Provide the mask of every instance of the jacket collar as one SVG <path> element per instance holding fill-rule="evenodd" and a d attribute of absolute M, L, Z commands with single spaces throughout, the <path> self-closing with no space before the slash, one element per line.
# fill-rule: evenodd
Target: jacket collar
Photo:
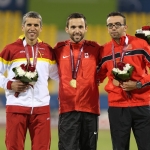
<path fill-rule="evenodd" d="M 118 46 L 123 46 L 128 45 L 129 41 L 128 35 L 124 36 L 123 35 L 120 39 L 120 43 L 118 44 L 113 38 L 112 41 L 113 42 L 115 47 Z"/>

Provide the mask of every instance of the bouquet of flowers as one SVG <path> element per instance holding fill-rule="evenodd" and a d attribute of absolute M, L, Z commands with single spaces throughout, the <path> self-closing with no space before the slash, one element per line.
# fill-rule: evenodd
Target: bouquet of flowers
<path fill-rule="evenodd" d="M 114 68 L 113 67 L 112 72 L 114 76 L 114 80 L 115 79 L 120 83 L 127 81 L 130 79 L 133 71 L 134 67 L 127 63 L 128 64 L 126 64 L 122 62 L 118 62 L 116 65 L 116 68 Z M 131 99 L 131 95 L 130 91 L 126 91 L 126 93 L 129 99 L 130 97 Z"/>
<path fill-rule="evenodd" d="M 112 71 L 113 74 L 115 79 L 119 81 L 120 82 L 126 81 L 130 79 L 132 72 L 134 68 L 134 67 L 127 63 L 128 64 L 122 63 L 124 62 L 119 62 L 115 65 L 117 65 L 116 68 L 113 68 Z"/>
<path fill-rule="evenodd" d="M 150 44 L 150 26 L 144 26 L 140 29 L 137 29 L 135 35 L 136 37 L 141 38 L 147 41 L 148 44 Z"/>
<path fill-rule="evenodd" d="M 22 82 L 31 85 L 29 86 L 33 86 L 30 84 L 28 83 L 35 82 L 36 82 L 38 78 L 38 74 L 36 69 L 35 68 L 35 67 L 30 64 L 24 65 L 26 64 L 21 64 L 21 65 L 12 69 L 15 74 L 14 80 L 15 79 L 20 80 Z M 18 97 L 19 93 L 20 92 L 16 92 L 15 95 L 15 97 Z"/>

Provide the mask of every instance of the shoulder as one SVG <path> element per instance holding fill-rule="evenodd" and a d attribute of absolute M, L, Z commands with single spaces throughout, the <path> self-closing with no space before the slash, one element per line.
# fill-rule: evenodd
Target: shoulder
<path fill-rule="evenodd" d="M 140 46 L 144 45 L 148 45 L 147 41 L 141 38 L 134 36 L 128 35 L 129 39 L 129 43 L 130 42 L 134 44 L 135 42 L 136 46 L 140 47 L 138 46 L 142 45 Z"/>
<path fill-rule="evenodd" d="M 69 41 L 68 40 L 66 41 L 61 41 L 57 43 L 56 44 L 54 47 L 54 49 L 58 49 L 63 47 L 67 45 L 69 45 Z"/>
<path fill-rule="evenodd" d="M 39 42 L 39 46 L 42 47 L 46 47 L 52 49 L 52 45 L 51 47 L 48 43 L 41 41 L 43 42 Z"/>
<path fill-rule="evenodd" d="M 6 51 L 13 49 L 11 50 L 18 48 L 18 46 L 22 45 L 22 44 L 21 40 L 18 40 L 16 41 L 6 45 L 3 49 L 4 50 L 8 50 Z"/>
<path fill-rule="evenodd" d="M 100 44 L 99 43 L 95 41 L 85 40 L 85 45 L 89 45 L 93 47 L 100 47 Z"/>
<path fill-rule="evenodd" d="M 110 41 L 106 43 L 102 46 L 106 48 L 112 47 L 112 43 L 114 42 Z"/>

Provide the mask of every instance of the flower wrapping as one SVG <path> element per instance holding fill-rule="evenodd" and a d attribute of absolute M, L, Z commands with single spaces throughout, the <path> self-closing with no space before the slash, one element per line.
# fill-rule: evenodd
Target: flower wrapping
<path fill-rule="evenodd" d="M 32 86 L 32 85 L 28 83 L 35 82 L 36 82 L 38 78 L 38 73 L 35 67 L 30 64 L 29 65 L 21 64 L 21 65 L 12 69 L 15 74 L 15 75 L 14 79 L 19 80 L 24 83 L 28 84 Z M 17 91 L 15 94 L 15 97 L 18 97 L 19 93 Z"/>
<path fill-rule="evenodd" d="M 134 67 L 127 63 L 128 64 L 126 64 L 122 62 L 118 62 L 116 68 L 113 68 L 112 71 L 113 74 L 115 79 L 121 82 L 129 80 L 131 77 Z"/>

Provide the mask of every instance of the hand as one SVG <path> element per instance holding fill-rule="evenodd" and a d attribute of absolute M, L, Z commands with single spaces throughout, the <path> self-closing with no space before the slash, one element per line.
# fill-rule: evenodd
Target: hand
<path fill-rule="evenodd" d="M 29 85 L 26 83 L 24 83 L 18 80 L 14 81 L 13 81 L 11 85 L 12 90 L 16 92 L 25 92 L 28 88 Z"/>
<path fill-rule="evenodd" d="M 125 91 L 130 91 L 136 89 L 137 89 L 136 84 L 138 82 L 134 81 L 129 80 L 129 81 L 124 82 L 119 86 Z"/>

